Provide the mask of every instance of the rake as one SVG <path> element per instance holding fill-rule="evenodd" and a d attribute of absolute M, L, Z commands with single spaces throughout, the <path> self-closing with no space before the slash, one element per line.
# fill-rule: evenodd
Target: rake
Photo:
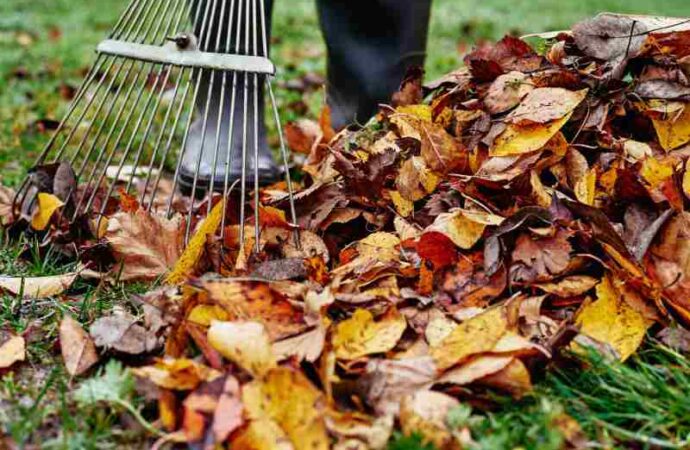
<path fill-rule="evenodd" d="M 173 203 L 179 192 L 188 197 L 185 243 L 189 240 L 193 215 L 206 205 L 210 213 L 214 193 L 222 193 L 223 211 L 220 232 L 222 241 L 231 193 L 239 183 L 239 243 L 245 243 L 246 206 L 250 202 L 247 183 L 253 183 L 255 250 L 259 250 L 259 149 L 263 124 L 259 106 L 267 91 L 278 136 L 292 223 L 297 223 L 286 147 L 272 86 L 276 68 L 268 57 L 267 28 L 264 0 L 132 0 L 108 37 L 98 45 L 96 60 L 67 110 L 66 114 L 38 158 L 35 166 L 68 162 L 73 169 L 80 196 L 71 188 L 66 197 L 72 199 L 74 207 L 65 211 L 71 224 L 81 217 L 102 218 L 106 212 L 107 200 L 117 191 L 137 196 L 141 206 L 149 211 L 164 210 L 168 218 L 174 213 Z M 14 203 L 15 210 L 27 210 L 34 202 L 41 185 L 29 174 L 18 190 Z M 201 123 L 200 150 L 191 175 L 181 169 L 194 123 Z M 232 150 L 236 140 L 241 141 L 241 177 L 230 180 L 231 168 L 238 163 Z M 172 188 L 162 192 L 161 179 L 172 172 Z M 207 147 L 213 150 L 212 165 L 202 164 L 202 156 Z M 235 117 L 236 107 L 242 113 L 242 117 Z"/>

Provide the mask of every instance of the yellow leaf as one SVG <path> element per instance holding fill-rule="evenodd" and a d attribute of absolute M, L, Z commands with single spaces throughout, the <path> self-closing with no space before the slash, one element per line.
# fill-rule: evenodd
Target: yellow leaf
<path fill-rule="evenodd" d="M 532 387 L 531 378 L 529 372 L 523 363 L 518 358 L 513 358 L 511 362 L 504 368 L 477 381 L 482 384 L 500 389 L 510 392 L 513 396 L 518 398 L 531 391 Z"/>
<path fill-rule="evenodd" d="M 397 343 L 401 337 L 407 325 L 405 318 L 394 309 L 389 310 L 379 321 L 374 321 L 372 314 L 368 310 L 360 308 L 353 313 L 352 317 L 339 323 L 335 328 L 332 339 L 332 344 L 338 359 L 354 359 L 374 353 L 381 353 L 391 350 Z"/>
<path fill-rule="evenodd" d="M 596 169 L 594 168 L 588 170 L 586 174 L 576 183 L 574 190 L 576 197 L 581 203 L 592 206 L 594 205 L 596 190 Z"/>
<path fill-rule="evenodd" d="M 596 278 L 584 275 L 571 275 L 563 278 L 557 281 L 540 283 L 533 285 L 546 292 L 561 297 L 569 297 L 583 294 L 595 286 L 599 282 Z"/>
<path fill-rule="evenodd" d="M 487 224 L 495 225 L 501 222 L 504 218 L 484 212 L 472 211 L 458 209 L 447 213 L 442 213 L 437 216 L 434 222 L 428 229 L 430 231 L 437 231 L 447 236 L 454 244 L 463 249 L 470 249 L 477 243 L 482 235 Z"/>
<path fill-rule="evenodd" d="M 459 325 L 437 346 L 430 349 L 430 353 L 440 370 L 447 369 L 465 360 L 473 355 L 490 351 L 506 331 L 507 321 L 501 308 L 493 308 L 467 320 Z"/>
<path fill-rule="evenodd" d="M 670 158 L 664 159 L 660 159 L 653 157 L 648 157 L 643 162 L 640 171 L 641 176 L 653 189 L 658 187 L 669 178 L 673 176 L 675 163 L 675 160 Z"/>
<path fill-rule="evenodd" d="M 608 344 L 615 350 L 622 362 L 634 353 L 641 343 L 649 324 L 641 314 L 626 303 L 614 286 L 608 275 L 596 288 L 597 300 L 588 304 L 581 310 L 576 319 L 576 323 L 580 328 L 581 333 L 597 340 Z"/>
<path fill-rule="evenodd" d="M 25 339 L 21 336 L 12 336 L 0 346 L 0 369 L 8 368 L 18 361 L 23 361 L 25 358 Z"/>
<path fill-rule="evenodd" d="M 390 193 L 391 199 L 399 215 L 403 217 L 408 217 L 414 210 L 414 203 L 401 196 L 401 194 L 396 190 L 392 190 Z"/>
<path fill-rule="evenodd" d="M 396 109 L 396 113 L 405 114 L 411 115 L 428 122 L 431 122 L 432 118 L 432 109 L 430 105 L 420 104 L 416 105 L 410 105 L 398 106 Z"/>
<path fill-rule="evenodd" d="M 233 449 L 239 448 L 254 449 L 293 448 L 297 450 L 327 450 L 330 446 L 325 424 L 325 400 L 322 395 L 301 372 L 285 368 L 273 368 L 263 378 L 255 380 L 245 385 L 242 390 L 242 400 L 245 407 L 246 417 L 249 421 L 249 428 L 231 443 Z"/>
<path fill-rule="evenodd" d="M 430 314 L 430 319 L 424 331 L 424 336 L 429 345 L 432 347 L 439 345 L 456 327 L 457 323 L 447 317 L 441 312 L 439 310 L 433 309 Z"/>
<path fill-rule="evenodd" d="M 506 129 L 496 138 L 489 152 L 490 156 L 504 156 L 519 155 L 532 152 L 541 149 L 562 127 L 569 119 L 572 113 L 569 113 L 561 118 L 546 124 L 538 124 L 522 125 L 508 124 Z"/>
<path fill-rule="evenodd" d="M 48 225 L 52 216 L 56 210 L 63 206 L 64 204 L 59 198 L 52 194 L 42 192 L 37 194 L 38 206 L 32 217 L 31 226 L 36 230 L 44 230 Z"/>
<path fill-rule="evenodd" d="M 209 235 L 215 233 L 221 223 L 223 211 L 223 201 L 219 201 L 212 209 L 208 215 L 200 225 L 184 251 L 169 274 L 166 279 L 166 283 L 171 284 L 178 284 L 184 281 L 193 273 L 194 269 L 202 255 Z"/>
<path fill-rule="evenodd" d="M 183 358 L 177 359 L 170 358 L 158 360 L 155 364 L 131 369 L 133 374 L 139 377 L 146 378 L 158 386 L 163 388 L 175 390 L 191 390 L 195 388 L 203 381 L 211 381 L 221 376 L 220 372 L 190 359 Z"/>
<path fill-rule="evenodd" d="M 224 321 L 231 319 L 230 314 L 222 307 L 218 305 L 200 304 L 194 307 L 189 313 L 187 317 L 187 321 L 201 325 L 206 327 L 210 326 L 211 322 L 215 320 Z"/>
<path fill-rule="evenodd" d="M 271 344 L 264 325 L 258 322 L 227 322 L 213 321 L 208 331 L 208 340 L 211 346 L 216 349 L 219 353 L 244 369 L 255 377 L 261 376 L 276 365 L 276 359 L 272 351 Z"/>
<path fill-rule="evenodd" d="M 395 234 L 384 232 L 375 232 L 360 240 L 356 246 L 360 256 L 365 257 L 369 257 L 384 262 L 391 261 L 397 259 L 399 255 L 397 247 L 400 243 L 400 239 Z"/>
<path fill-rule="evenodd" d="M 687 159 L 685 165 L 685 169 L 682 182 L 682 187 L 686 197 L 690 200 L 690 159 Z"/>
<path fill-rule="evenodd" d="M 661 146 L 664 150 L 668 151 L 678 147 L 690 141 L 690 109 L 686 105 L 681 113 L 676 113 L 663 115 L 659 118 L 652 117 L 651 119 Z"/>

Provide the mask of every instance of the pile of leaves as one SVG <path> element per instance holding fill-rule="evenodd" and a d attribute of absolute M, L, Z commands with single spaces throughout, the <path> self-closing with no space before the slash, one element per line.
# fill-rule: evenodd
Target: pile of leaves
<path fill-rule="evenodd" d="M 255 241 L 253 223 L 237 224 L 235 199 L 226 206 L 216 197 L 199 206 L 189 227 L 195 232 L 184 250 L 185 218 L 151 213 L 123 190 L 113 202 L 108 219 L 86 221 L 90 236 L 65 230 L 60 211 L 76 200 L 53 189 L 42 189 L 30 224 L 79 256 L 83 264 L 77 273 L 46 279 L 0 279 L 2 289 L 34 295 L 60 292 L 78 276 L 120 281 L 163 279 L 163 285 L 137 298 L 141 314 L 119 309 L 89 325 L 89 333 L 67 316 L 60 326 L 60 342 L 67 370 L 74 376 L 86 373 L 104 356 L 128 359 L 141 386 L 158 403 L 158 418 L 151 428 L 163 442 L 186 442 L 206 448 L 229 442 L 233 449 L 310 448 L 384 448 L 394 430 L 418 435 L 438 448 L 458 448 L 474 442 L 468 429 L 449 427 L 446 416 L 463 402 L 487 406 L 496 392 L 519 397 L 532 390 L 532 381 L 564 354 L 594 348 L 608 357 L 623 360 L 635 353 L 646 335 L 675 323 L 690 326 L 690 162 L 690 21 L 604 14 L 575 25 L 571 31 L 533 38 L 535 46 L 513 36 L 475 49 L 465 57 L 466 67 L 424 86 L 420 69 L 410 71 L 392 100 L 362 130 L 333 131 L 326 110 L 318 124 L 303 120 L 286 126 L 290 147 L 305 154 L 303 182 L 295 196 L 297 224 L 287 220 L 288 202 L 284 183 L 260 191 L 260 242 Z M 24 354 L 20 336 L 0 346 L 0 365 L 9 366 Z M 572 446 L 583 445 L 577 423 L 564 414 L 556 423 Z M 245 226 L 245 242 L 239 242 L 240 226 Z"/>

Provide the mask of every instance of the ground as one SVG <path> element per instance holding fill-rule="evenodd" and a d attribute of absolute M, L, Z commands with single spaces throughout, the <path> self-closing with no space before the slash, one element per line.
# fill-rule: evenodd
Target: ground
<path fill-rule="evenodd" d="M 602 443 L 603 447 L 680 448 L 690 445 L 682 440 L 690 434 L 689 402 L 686 395 L 690 382 L 690 362 L 685 356 L 658 343 L 650 336 L 643 352 L 625 365 L 608 363 L 593 356 L 589 372 L 563 369 L 544 375 L 533 395 L 519 402 L 497 398 L 498 407 L 489 412 L 467 408 L 456 412 L 452 418 L 460 426 L 469 426 L 482 449 L 509 448 L 560 449 L 567 436 L 555 424 L 565 411 L 578 421 L 590 440 Z M 76 87 L 93 57 L 93 46 L 102 38 L 123 7 L 124 0 L 3 0 L 0 4 L 0 175 L 4 185 L 15 186 L 49 137 L 51 121 L 59 119 L 66 108 L 70 90 Z M 0 430 L 21 446 L 32 444 L 50 448 L 143 447 L 143 430 L 123 410 L 76 402 L 73 392 L 80 382 L 65 375 L 56 346 L 57 322 L 67 312 L 86 324 L 113 307 L 127 303 L 129 295 L 146 288 L 139 285 L 104 289 L 83 285 L 71 298 L 54 298 L 26 303 L 12 296 L 0 297 L 0 333 L 26 333 L 29 342 L 28 363 L 14 373 L 0 374 Z M 541 0 L 434 1 L 426 71 L 431 79 L 460 65 L 462 52 L 478 40 L 499 38 L 504 33 L 518 34 L 567 28 L 578 19 L 602 11 L 684 16 L 690 15 L 688 0 L 585 0 L 575 1 Z M 284 119 L 317 115 L 324 98 L 320 89 L 306 93 L 289 89 L 289 82 L 308 74 L 324 74 L 325 47 L 320 39 L 314 5 L 311 0 L 286 0 L 276 2 L 273 54 L 280 71 L 278 97 Z M 23 247 L 14 243 L 0 250 L 0 274 L 48 275 L 69 270 L 70 266 L 49 255 L 38 255 L 36 251 L 24 251 L 22 263 L 17 262 Z M 415 438 L 398 437 L 390 446 L 397 449 L 423 448 Z M 136 396 L 131 402 L 142 404 Z"/>

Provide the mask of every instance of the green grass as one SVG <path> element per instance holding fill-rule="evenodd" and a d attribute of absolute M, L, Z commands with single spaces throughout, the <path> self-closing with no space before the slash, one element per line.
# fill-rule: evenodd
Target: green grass
<path fill-rule="evenodd" d="M 578 420 L 589 440 L 607 448 L 679 448 L 690 436 L 688 391 L 690 387 L 690 364 L 686 358 L 654 344 L 626 365 L 613 364 L 593 358 L 586 373 L 574 367 L 554 372 L 538 383 L 534 394 L 518 402 L 498 398 L 492 409 L 474 409 L 464 406 L 448 418 L 457 427 L 468 427 L 478 448 L 558 449 L 565 440 L 555 421 L 565 412 Z M 86 381 L 70 380 L 64 371 L 55 341 L 61 315 L 70 314 L 86 326 L 118 304 L 132 310 L 131 294 L 147 290 L 145 285 L 104 287 L 81 283 L 75 286 L 68 297 L 25 301 L 12 296 L 0 295 L 0 332 L 28 333 L 28 364 L 0 379 L 0 430 L 21 446 L 35 445 L 44 448 L 142 448 L 143 431 L 123 405 L 97 399 L 90 403 L 75 395 L 75 389 Z M 0 0 L 0 180 L 7 185 L 16 185 L 50 136 L 37 125 L 42 119 L 59 120 L 69 104 L 60 92 L 77 86 L 93 58 L 93 49 L 124 8 L 125 0 Z M 483 0 L 434 0 L 426 69 L 429 80 L 461 65 L 462 54 L 476 42 L 512 34 L 564 29 L 584 17 L 603 11 L 690 16 L 690 3 L 686 0 Z M 273 57 L 280 70 L 277 95 L 283 120 L 317 116 L 323 102 L 323 91 L 303 93 L 283 88 L 285 82 L 312 73 L 324 75 L 326 54 L 312 0 L 277 0 L 274 18 Z M 0 249 L 0 273 L 27 276 L 58 274 L 73 270 L 73 264 L 54 255 L 40 254 L 35 244 L 25 242 Z M 418 437 L 395 436 L 391 450 L 429 450 Z M 141 405 L 130 390 L 120 394 L 135 407 Z M 126 374 L 118 372 L 121 379 L 126 386 Z"/>

